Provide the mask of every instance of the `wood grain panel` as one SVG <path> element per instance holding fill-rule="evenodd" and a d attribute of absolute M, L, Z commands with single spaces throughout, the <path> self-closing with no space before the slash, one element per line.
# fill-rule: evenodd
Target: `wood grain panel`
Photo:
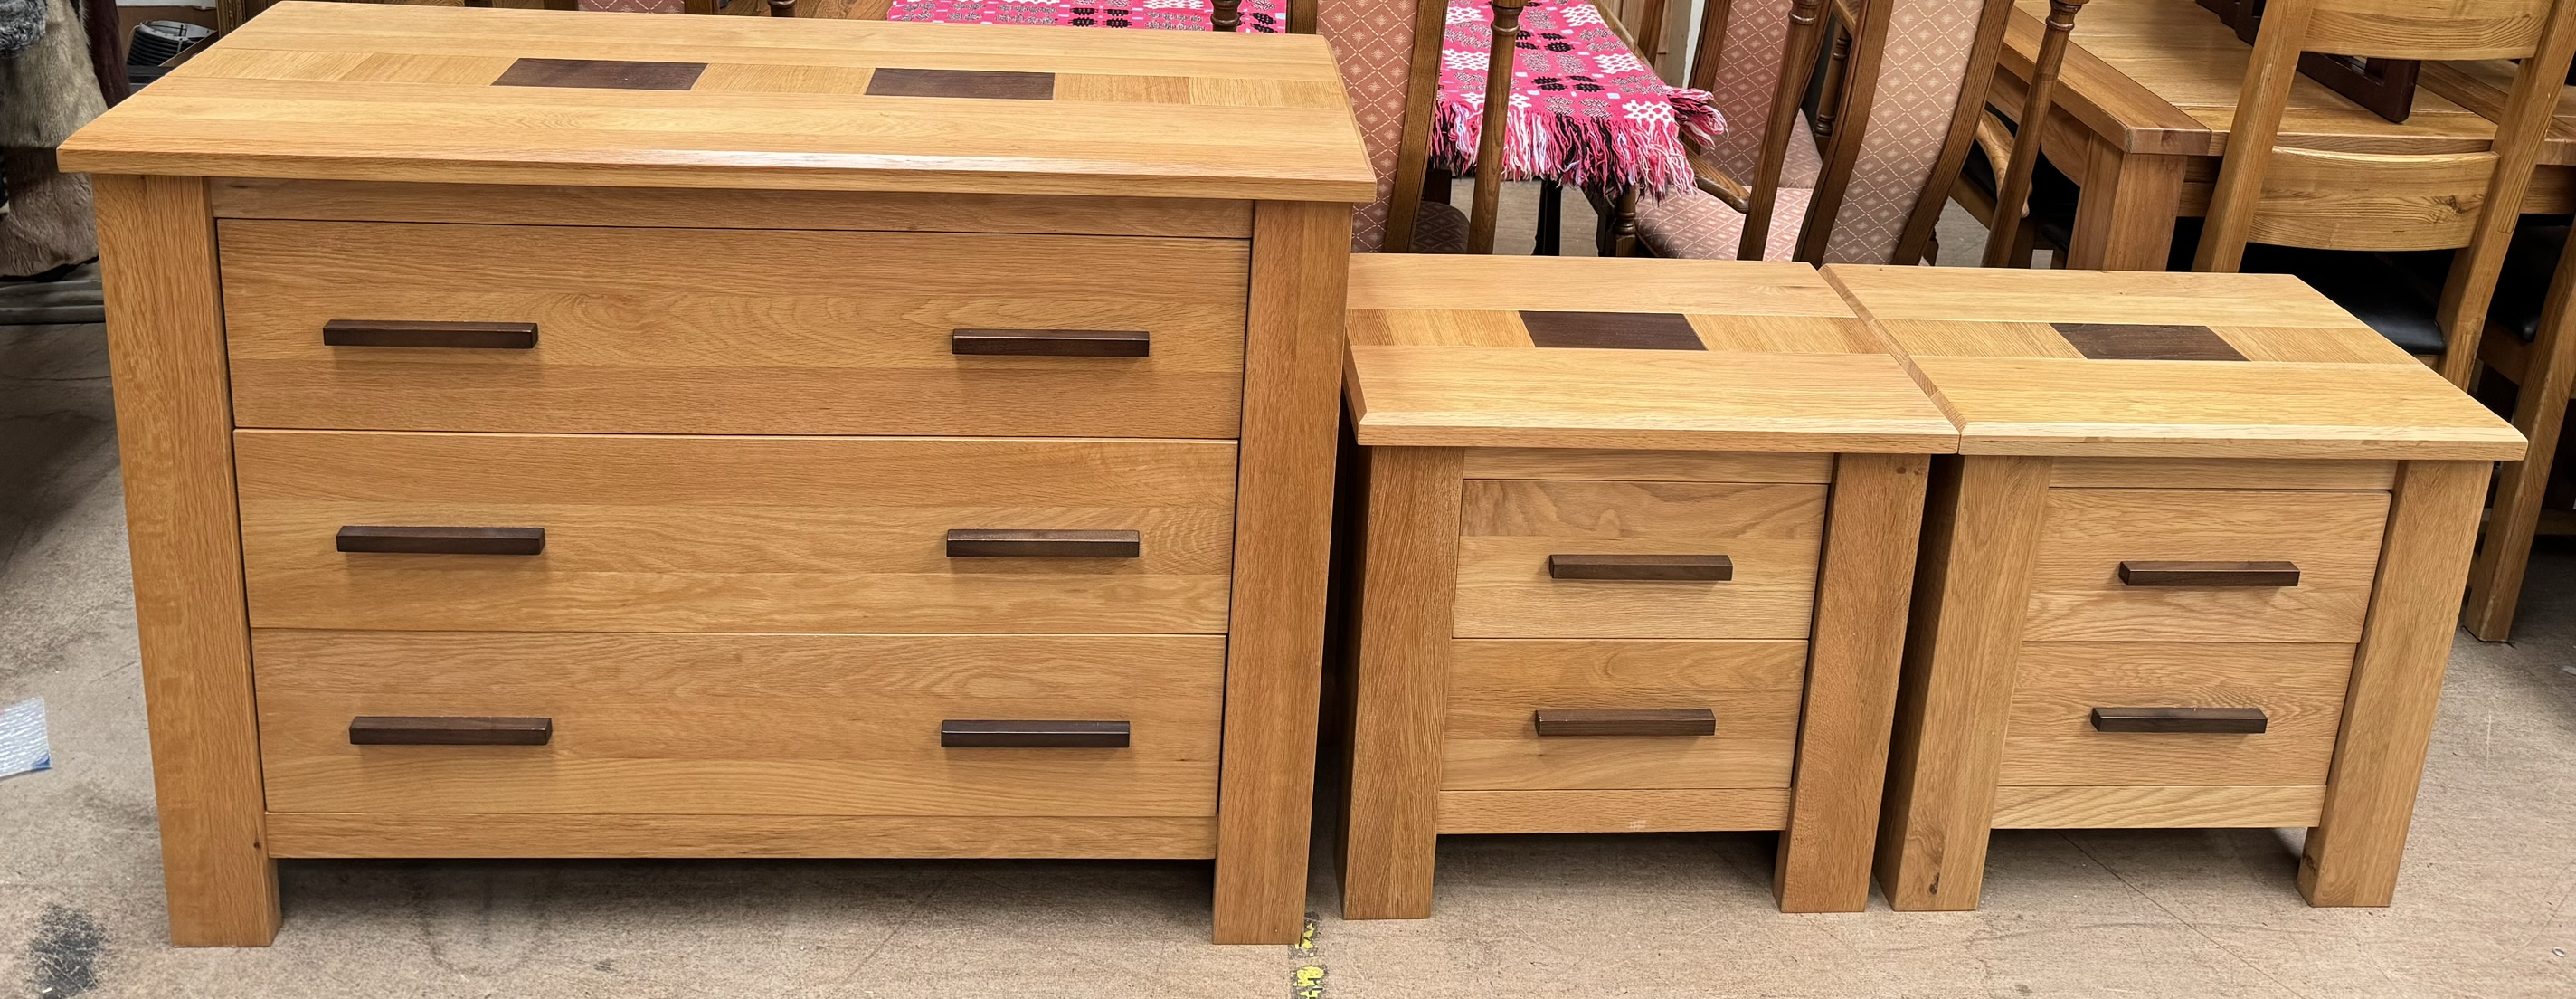
<path fill-rule="evenodd" d="M 492 82 L 494 86 L 689 91 L 706 67 L 706 63 L 593 59 L 518 58 Z"/>
<path fill-rule="evenodd" d="M 965 99 L 1049 101 L 1055 96 L 1055 74 L 1036 72 L 879 67 L 871 73 L 865 93 L 870 96 Z"/>
<path fill-rule="evenodd" d="M 1426 918 L 1431 914 L 1444 719 L 1454 643 L 1450 639 L 1456 568 L 1461 456 L 1456 449 L 1368 448 L 1367 452 L 1366 519 L 1351 687 L 1348 801 L 1343 811 L 1342 904 L 1345 919 Z"/>
<path fill-rule="evenodd" d="M 1437 792 L 1440 834 L 1670 832 L 1781 829 L 1786 823 L 1791 794 L 1787 788 L 1718 788 L 1712 789 L 1475 791 L 1447 790 Z"/>
<path fill-rule="evenodd" d="M 221 378 L 224 329 L 218 291 L 215 237 L 202 181 L 194 178 L 103 176 L 94 179 L 109 343 L 143 692 L 151 728 L 155 795 L 171 942 L 180 946 L 266 946 L 279 928 L 280 912 L 274 864 L 263 847 L 259 750 L 250 651 L 243 629 L 245 604 L 230 435 L 229 398 Z"/>
<path fill-rule="evenodd" d="M 1462 504 L 1455 634 L 1463 638 L 1805 638 L 1811 620 L 1826 489 L 1817 485 L 1474 480 L 1466 483 Z M 1548 577 L 1547 556 L 1566 552 L 1593 554 L 1724 554 L 1733 560 L 1733 578 L 1725 583 L 1559 580 Z"/>
<path fill-rule="evenodd" d="M 2246 459 L 2159 459 L 2067 457 L 2053 462 L 2050 483 L 2053 487 L 2126 488 L 2384 490 L 2396 482 L 2397 461 Z"/>
<path fill-rule="evenodd" d="M 252 624 L 263 627 L 435 630 L 994 632 L 1221 632 L 1226 628 L 1235 467 L 1230 443 L 864 438 L 726 438 L 401 434 L 245 430 L 236 434 Z M 340 554 L 332 549 L 335 530 L 348 524 L 513 523 L 547 528 L 546 553 L 534 556 Z M 1133 559 L 948 559 L 944 532 L 957 528 L 1137 529 L 1143 554 Z"/>
<path fill-rule="evenodd" d="M 1298 87 L 1294 106 L 1246 106 L 1257 87 L 1227 105 L 880 97 L 831 92 L 890 62 L 907 69 L 1027 74 L 1066 73 L 1339 84 L 1334 59 L 1321 37 L 1136 31 L 960 31 L 952 25 L 809 18 L 601 18 L 569 12 L 371 5 L 276 6 L 63 147 L 65 168 L 85 172 L 490 183 L 561 183 L 648 187 L 743 187 L 1367 201 L 1376 183 L 1345 102 L 1313 107 L 1312 88 Z M 737 68 L 726 90 L 607 90 L 384 81 L 368 61 L 386 55 L 690 62 Z M 774 92 L 742 92 L 751 75 L 770 76 Z"/>
<path fill-rule="evenodd" d="M 1778 453 L 1488 448 L 1466 449 L 1463 474 L 1470 479 L 1665 481 L 1760 483 L 1822 483 L 1832 481 L 1834 456 L 1812 453 Z"/>
<path fill-rule="evenodd" d="M 965 232 L 1242 238 L 1250 236 L 1250 205 L 1240 200 L 1009 196 L 958 193 L 858 192 L 446 184 L 241 178 L 209 179 L 209 197 L 217 217 L 349 221 L 597 226 L 649 226 L 663 228 Z"/>
<path fill-rule="evenodd" d="M 1256 212 L 1246 359 L 1241 473 L 1233 554 L 1235 609 L 1230 619 L 1220 846 L 1215 875 L 1215 942 L 1290 943 L 1305 925 L 1310 828 L 1331 540 L 1345 291 L 1353 215 L 1343 204 L 1263 202 Z"/>
<path fill-rule="evenodd" d="M 1225 644 L 1220 636 L 943 636 L 389 632 L 254 630 L 268 808 L 274 812 L 581 813 L 739 815 L 1213 815 Z M 357 746 L 347 740 L 349 719 L 361 715 L 486 715 L 551 717 L 554 737 L 542 746 Z M 941 749 L 943 719 L 1069 716 L 1123 719 L 1134 726 L 1129 749 Z"/>
<path fill-rule="evenodd" d="M 1706 350 L 1688 317 L 1671 313 L 1591 312 L 1522 310 L 1519 315 L 1533 345 L 1542 348 L 1630 349 L 1645 350 Z"/>
<path fill-rule="evenodd" d="M 384 224 L 233 220 L 221 224 L 236 419 L 246 427 L 487 431 L 1232 437 L 1239 425 L 1248 250 L 1238 242 L 1049 236 Z M 508 351 L 324 347 L 318 331 L 334 319 L 530 322 L 542 330 L 535 349 Z M 979 328 L 1139 330 L 1152 336 L 1149 358 L 959 356 L 952 351 L 952 331 Z M 796 269 L 751 269 L 708 283 L 689 261 L 736 260 L 908 261 L 905 267 L 849 266 L 824 283 Z"/>
<path fill-rule="evenodd" d="M 616 815 L 433 814 L 415 813 L 271 813 L 268 817 L 270 847 L 278 856 L 335 859 L 392 858 L 800 858 L 804 857 L 1003 858 L 1210 858 L 1215 852 L 1213 817 L 801 816 L 628 814 Z"/>
<path fill-rule="evenodd" d="M 1636 641 L 1464 640 L 1451 643 L 1440 787 L 1449 790 L 1503 790 L 1764 787 L 1788 787 L 1796 747 L 1808 648 L 1804 641 Z M 1706 708 L 1716 715 L 1716 734 L 1708 737 L 1541 738 L 1533 728 L 1533 714 L 1540 709 L 1669 709 Z"/>
<path fill-rule="evenodd" d="M 2050 490 L 2024 630 L 2030 641 L 2353 642 L 2359 639 L 2388 510 L 2388 494 L 2374 491 L 2158 490 Z M 2299 586 L 2273 588 L 2138 587 L 2121 584 L 2116 569 L 2122 560 L 2193 561 L 2290 561 L 2300 570 Z"/>
<path fill-rule="evenodd" d="M 1999 781 L 2004 785 L 2323 785 L 2332 756 L 2355 649 L 2347 644 L 2085 643 L 2041 642 L 2022 646 Z M 2093 707 L 2254 707 L 2268 715 L 2268 731 L 2259 735 L 2108 733 L 2096 731 L 2088 719 Z"/>
<path fill-rule="evenodd" d="M 2005 787 L 1998 789 L 1992 826 L 1996 828 L 2294 828 L 2314 825 L 2319 816 L 2325 793 L 2321 785 L 2290 786 L 2131 786 Z"/>

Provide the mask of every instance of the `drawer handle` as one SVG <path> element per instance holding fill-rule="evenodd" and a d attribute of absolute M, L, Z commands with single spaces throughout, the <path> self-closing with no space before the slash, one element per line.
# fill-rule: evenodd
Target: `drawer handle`
<path fill-rule="evenodd" d="M 335 319 L 325 322 L 322 339 L 326 346 L 486 349 L 531 349 L 537 344 L 538 326 L 533 323 L 493 322 L 463 322 Z"/>
<path fill-rule="evenodd" d="M 1134 330 L 994 329 L 954 329 L 952 333 L 952 353 L 957 355 L 1086 357 L 1145 357 L 1150 355 L 1150 332 Z"/>
<path fill-rule="evenodd" d="M 510 555 L 534 555 L 542 553 L 546 544 L 544 527 L 371 526 L 341 526 L 335 539 L 338 552 L 350 553 Z"/>
<path fill-rule="evenodd" d="M 2141 587 L 2296 587 L 2301 575 L 2295 563 L 2284 561 L 2122 561 L 2118 567 L 2118 575 L 2123 585 Z"/>
<path fill-rule="evenodd" d="M 1141 550 L 1141 534 L 1132 530 L 1009 530 L 959 529 L 946 532 L 946 555 L 950 558 L 1040 557 L 1045 558 L 1139 558 Z"/>
<path fill-rule="evenodd" d="M 353 718 L 349 726 L 349 742 L 354 745 L 547 745 L 551 739 L 552 719 L 547 717 L 362 716 Z"/>
<path fill-rule="evenodd" d="M 1712 709 L 1541 709 L 1534 712 L 1538 737 L 1667 736 L 1703 737 L 1715 735 L 1716 723 Z"/>
<path fill-rule="evenodd" d="M 940 745 L 944 748 L 1127 748 L 1130 744 L 1130 722 L 1121 721 L 943 720 L 940 729 Z"/>
<path fill-rule="evenodd" d="M 1550 578 L 1568 580 L 1687 581 L 1730 581 L 1733 573 L 1731 559 L 1725 555 L 1551 554 L 1548 563 Z"/>
<path fill-rule="evenodd" d="M 2261 734 L 2268 730 L 2268 717 L 2262 709 L 2239 707 L 2205 708 L 2179 707 L 2096 707 L 2091 710 L 2091 723 L 2096 731 L 2131 733 L 2196 733 Z"/>

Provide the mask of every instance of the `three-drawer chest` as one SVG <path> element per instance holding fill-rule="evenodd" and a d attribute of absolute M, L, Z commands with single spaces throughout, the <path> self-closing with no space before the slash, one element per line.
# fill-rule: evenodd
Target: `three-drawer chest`
<path fill-rule="evenodd" d="M 1213 857 L 1217 940 L 1286 942 L 1303 909 L 1350 204 L 1375 189 L 1330 53 L 1314 38 L 293 3 L 277 6 L 74 136 L 61 159 L 95 178 L 173 940 L 183 944 L 265 944 L 279 923 L 272 857 Z"/>

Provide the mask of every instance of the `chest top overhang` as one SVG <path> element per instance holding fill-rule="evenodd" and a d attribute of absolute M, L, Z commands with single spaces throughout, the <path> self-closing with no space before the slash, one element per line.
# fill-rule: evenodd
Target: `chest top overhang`
<path fill-rule="evenodd" d="M 2511 426 L 2319 293 L 2288 275 L 2066 271 L 1831 265 L 1821 271 L 1906 358 L 1906 362 L 1959 424 L 1962 454 L 2215 458 L 2514 460 L 2523 456 L 2524 440 Z"/>
<path fill-rule="evenodd" d="M 1374 178 L 1329 48 L 1315 36 L 1202 33 L 290 2 L 275 6 L 74 134 L 60 149 L 64 169 L 97 173 L 505 184 L 909 191 L 1364 202 L 1374 195 Z"/>
<path fill-rule="evenodd" d="M 1956 449 L 1956 429 L 1813 268 L 1797 263 L 1532 257 L 1361 255 L 1352 259 L 1346 386 L 1361 443 L 1367 445 L 1910 453 L 1945 453 Z"/>

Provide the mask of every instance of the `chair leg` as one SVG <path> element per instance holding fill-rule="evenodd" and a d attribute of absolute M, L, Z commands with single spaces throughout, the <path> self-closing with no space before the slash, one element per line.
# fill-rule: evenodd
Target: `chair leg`
<path fill-rule="evenodd" d="M 2007 257 L 2007 265 L 2013 268 L 2028 269 L 2032 267 L 2038 240 L 2036 224 L 2025 217 L 2017 224 L 2012 244 Z"/>
<path fill-rule="evenodd" d="M 1618 257 L 1644 256 L 1640 239 L 1637 209 L 1639 194 L 1635 188 L 1629 188 L 1618 193 L 1615 200 L 1615 212 L 1606 229 L 1604 255 Z"/>
<path fill-rule="evenodd" d="M 787 17 L 791 18 L 797 16 L 797 0 L 768 0 L 768 14 L 772 17 Z"/>
<path fill-rule="evenodd" d="M 2501 464 L 2488 525 L 2469 574 L 2465 623 L 2474 636 L 2488 642 L 2508 639 L 2546 488 L 2576 376 L 2576 318 L 2570 295 L 2576 295 L 2576 253 L 2564 254 L 2545 303 L 2538 335 L 2530 350 L 2519 388 L 2513 423 L 2530 442 L 2525 461 Z"/>
<path fill-rule="evenodd" d="M 1542 180 L 1538 198 L 1536 230 L 1533 255 L 1555 256 L 1561 254 L 1560 240 L 1563 208 L 1563 192 L 1561 184 L 1552 180 Z"/>
<path fill-rule="evenodd" d="M 1212 30 L 1221 33 L 1233 33 L 1239 31 L 1240 19 L 1239 9 L 1241 0 L 1213 0 L 1212 15 Z"/>

